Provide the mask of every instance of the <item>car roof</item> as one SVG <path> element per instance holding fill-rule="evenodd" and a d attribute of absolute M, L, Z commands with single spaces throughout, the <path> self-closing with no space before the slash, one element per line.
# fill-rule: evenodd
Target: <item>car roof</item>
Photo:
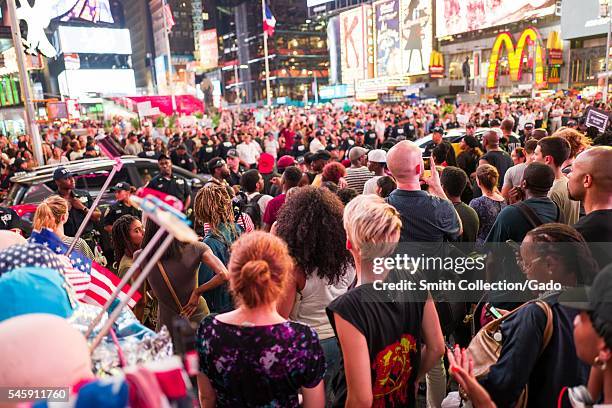
<path fill-rule="evenodd" d="M 70 172 L 75 173 L 93 172 L 108 169 L 115 164 L 115 160 L 107 158 L 92 158 L 88 159 L 83 159 L 60 164 Z M 59 165 L 54 164 L 37 167 L 33 171 L 21 173 L 12 177 L 10 182 L 24 184 L 38 184 L 47 182 L 53 179 L 53 173 Z M 151 163 L 157 165 L 157 161 L 152 159 L 142 158 L 135 156 L 122 156 L 120 159 L 122 164 L 145 163 Z M 193 178 L 201 178 L 204 182 L 206 178 L 193 174 Z M 177 166 L 172 166 L 176 170 Z"/>
<path fill-rule="evenodd" d="M 466 132 L 465 128 L 455 128 L 453 129 L 449 129 L 443 136 L 443 138 L 451 138 L 459 136 L 464 135 Z M 432 140 L 432 133 L 421 138 L 416 140 L 415 143 L 420 146 Z M 475 132 L 478 136 L 488 130 L 492 130 L 489 128 L 477 128 Z"/>

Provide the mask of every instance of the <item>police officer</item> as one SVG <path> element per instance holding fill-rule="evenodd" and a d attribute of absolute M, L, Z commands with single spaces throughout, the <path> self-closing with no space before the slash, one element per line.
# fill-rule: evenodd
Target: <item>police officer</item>
<path fill-rule="evenodd" d="M 372 126 L 373 125 L 369 122 L 368 121 L 365 125 L 365 144 L 372 147 L 372 148 L 376 148 L 378 145 L 378 137 Z"/>
<path fill-rule="evenodd" d="M 74 176 L 69 170 L 60 165 L 53 173 L 53 179 L 56 183 L 58 195 L 67 200 L 69 204 L 70 208 L 67 222 L 64 226 L 64 232 L 66 236 L 74 237 L 83 221 L 93 204 L 93 199 L 87 191 L 76 190 Z M 102 215 L 99 209 L 94 209 L 90 220 L 83 233 L 85 237 L 93 232 L 93 222 L 99 221 Z"/>
<path fill-rule="evenodd" d="M 104 229 L 109 233 L 111 233 L 114 222 L 123 215 L 132 215 L 140 219 L 141 217 L 141 211 L 135 207 L 131 201 L 131 197 L 133 188 L 128 182 L 120 182 L 110 189 L 110 190 L 114 192 L 116 201 L 106 211 L 104 217 Z"/>
<path fill-rule="evenodd" d="M 173 164 L 186 170 L 193 172 L 194 174 L 197 173 L 196 165 L 192 157 L 187 152 L 187 148 L 184 144 L 180 144 L 171 154 L 171 160 Z"/>
<path fill-rule="evenodd" d="M 146 158 L 150 159 L 157 160 L 160 154 L 160 153 L 156 151 L 152 143 L 151 143 L 147 141 L 143 143 L 143 151 L 138 154 L 139 159 L 140 158 Z"/>
<path fill-rule="evenodd" d="M 201 146 L 197 154 L 197 162 L 200 173 L 209 174 L 208 163 L 212 159 L 217 156 L 217 150 L 215 146 L 213 141 L 208 138 L 209 137 L 204 136 L 201 140 Z"/>
<path fill-rule="evenodd" d="M 184 207 L 188 208 L 191 203 L 191 187 L 183 178 L 172 175 L 172 163 L 170 159 L 167 155 L 162 154 L 158 159 L 158 164 L 160 171 L 160 173 L 150 181 L 147 187 L 175 197 L 184 203 Z"/>

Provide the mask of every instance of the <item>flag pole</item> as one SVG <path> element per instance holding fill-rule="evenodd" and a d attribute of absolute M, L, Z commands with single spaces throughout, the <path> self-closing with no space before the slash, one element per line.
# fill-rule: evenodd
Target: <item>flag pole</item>
<path fill-rule="evenodd" d="M 170 93 L 171 97 L 172 109 L 174 115 L 177 109 L 176 100 L 172 75 L 172 60 L 170 44 L 169 37 L 169 32 L 167 24 L 166 15 L 166 0 L 162 0 L 162 15 L 165 37 L 165 43 L 167 51 L 168 67 L 169 74 L 168 75 L 168 86 Z"/>
<path fill-rule="evenodd" d="M 268 36 L 267 32 L 264 27 L 263 33 L 264 49 L 265 71 L 266 89 L 267 103 L 267 107 L 271 107 L 272 103 L 272 98 L 271 93 L 269 73 L 268 48 Z M 263 27 L 263 23 L 266 19 L 265 6 L 265 0 L 261 0 L 262 8 L 262 29 Z"/>

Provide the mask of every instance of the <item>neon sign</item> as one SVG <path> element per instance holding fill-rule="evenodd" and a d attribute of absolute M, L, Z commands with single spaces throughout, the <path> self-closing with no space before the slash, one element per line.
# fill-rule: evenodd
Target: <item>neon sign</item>
<path fill-rule="evenodd" d="M 513 81 L 520 81 L 522 72 L 521 66 L 526 49 L 530 44 L 535 44 L 535 56 L 534 61 L 536 65 L 535 70 L 535 81 L 536 85 L 541 86 L 546 83 L 545 76 L 545 50 L 542 44 L 539 32 L 533 27 L 529 27 L 523 31 L 515 47 L 512 35 L 508 32 L 500 33 L 496 38 L 492 50 L 487 78 L 487 87 L 491 88 L 495 87 L 499 69 L 499 61 L 502 50 L 504 46 L 508 55 L 508 60 L 510 71 L 510 79 Z"/>

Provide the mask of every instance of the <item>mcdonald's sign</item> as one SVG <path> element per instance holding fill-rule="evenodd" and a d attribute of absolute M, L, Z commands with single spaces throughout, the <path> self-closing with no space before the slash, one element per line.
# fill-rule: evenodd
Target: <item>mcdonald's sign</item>
<path fill-rule="evenodd" d="M 552 31 L 547 39 L 546 46 L 550 65 L 559 65 L 563 64 L 563 45 L 558 31 Z"/>
<path fill-rule="evenodd" d="M 444 78 L 444 70 L 445 72 L 444 63 L 444 59 L 443 54 L 437 51 L 432 51 L 430 56 L 429 71 L 430 78 L 435 79 Z"/>
<path fill-rule="evenodd" d="M 508 32 L 500 33 L 496 38 L 492 50 L 487 78 L 487 88 L 494 88 L 498 75 L 500 56 L 504 46 L 507 52 L 510 71 L 510 77 L 512 81 L 520 81 L 522 71 L 521 68 L 526 46 L 530 44 L 536 44 L 536 49 L 534 61 L 536 65 L 535 72 L 535 83 L 540 86 L 546 84 L 545 75 L 545 50 L 542 44 L 539 32 L 534 27 L 529 27 L 522 32 L 515 48 L 513 36 Z"/>

